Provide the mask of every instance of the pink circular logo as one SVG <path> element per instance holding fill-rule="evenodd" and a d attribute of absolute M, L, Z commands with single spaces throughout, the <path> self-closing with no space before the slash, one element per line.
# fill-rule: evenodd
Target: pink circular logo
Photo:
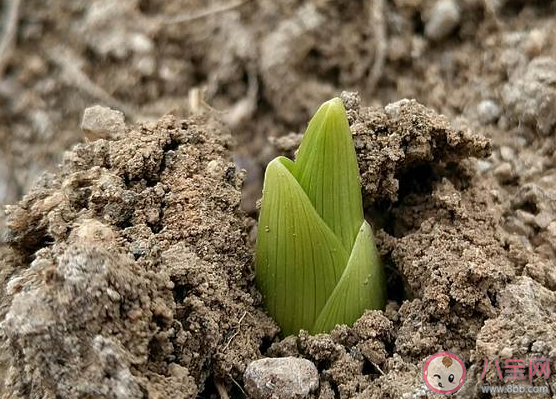
<path fill-rule="evenodd" d="M 433 391 L 440 394 L 451 394 L 459 390 L 465 381 L 466 369 L 462 360 L 456 355 L 449 352 L 438 352 L 428 358 L 423 367 L 423 379 L 427 387 Z"/>

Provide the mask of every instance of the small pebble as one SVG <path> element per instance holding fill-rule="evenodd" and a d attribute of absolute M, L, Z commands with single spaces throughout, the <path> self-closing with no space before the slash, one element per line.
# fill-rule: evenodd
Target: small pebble
<path fill-rule="evenodd" d="M 212 160 L 208 162 L 206 169 L 208 173 L 213 175 L 217 174 L 220 168 L 220 163 L 216 160 Z"/>
<path fill-rule="evenodd" d="M 546 37 L 543 31 L 538 29 L 532 29 L 525 43 L 525 50 L 528 56 L 531 58 L 538 56 L 542 53 L 543 48 L 545 44 Z"/>
<path fill-rule="evenodd" d="M 432 40 L 441 40 L 450 34 L 460 22 L 461 16 L 461 11 L 458 2 L 451 0 L 438 0 L 433 8 L 429 18 L 425 26 L 425 35 Z"/>
<path fill-rule="evenodd" d="M 280 358 L 267 358 L 254 361 L 249 364 L 244 374 L 245 387 L 249 395 L 255 399 L 301 399 L 306 397 L 319 386 L 319 377 L 317 369 L 311 361 L 305 359 L 293 357 L 284 357 Z"/>
<path fill-rule="evenodd" d="M 513 177 L 511 164 L 504 162 L 495 168 L 493 172 L 495 177 L 497 178 L 500 183 L 505 183 L 509 182 L 512 178 Z"/>
<path fill-rule="evenodd" d="M 483 173 L 491 169 L 492 168 L 492 164 L 488 161 L 481 159 L 480 158 L 477 162 L 476 166 L 477 170 L 481 173 Z"/>
<path fill-rule="evenodd" d="M 513 349 L 509 347 L 504 347 L 500 352 L 500 357 L 505 359 L 509 359 L 512 358 L 513 354 Z"/>
<path fill-rule="evenodd" d="M 153 75 L 156 71 L 156 61 L 154 57 L 148 55 L 144 55 L 144 56 L 139 57 L 135 63 L 134 64 L 135 68 L 143 75 L 145 76 L 149 76 Z"/>
<path fill-rule="evenodd" d="M 141 54 L 146 54 L 150 53 L 154 50 L 155 46 L 154 42 L 150 38 L 143 34 L 139 33 L 135 33 L 129 36 L 129 42 L 130 46 L 134 52 Z"/>
<path fill-rule="evenodd" d="M 401 111 L 401 108 L 408 106 L 411 102 L 409 99 L 402 99 L 398 101 L 387 105 L 386 105 L 384 109 L 387 115 L 391 117 L 398 117 Z"/>
<path fill-rule="evenodd" d="M 85 109 L 81 124 L 81 128 L 85 135 L 88 141 L 92 141 L 100 139 L 106 139 L 115 138 L 118 133 L 122 133 L 125 129 L 125 115 L 121 112 L 107 107 L 96 105 Z"/>
<path fill-rule="evenodd" d="M 539 213 L 539 214 L 535 216 L 535 222 L 537 226 L 541 229 L 546 229 L 554 219 L 554 214 L 550 212 L 546 211 L 544 211 Z"/>
<path fill-rule="evenodd" d="M 511 162 L 511 161 L 515 160 L 515 154 L 514 150 L 510 147 L 506 146 L 502 146 L 500 149 L 500 155 L 503 160 L 507 162 Z"/>
<path fill-rule="evenodd" d="M 496 122 L 499 118 L 501 114 L 501 109 L 498 104 L 491 100 L 482 100 L 477 107 L 478 118 L 482 124 L 490 124 Z"/>

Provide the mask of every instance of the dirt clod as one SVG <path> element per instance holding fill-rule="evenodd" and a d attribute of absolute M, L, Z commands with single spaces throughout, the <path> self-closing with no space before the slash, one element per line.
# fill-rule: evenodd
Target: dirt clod
<path fill-rule="evenodd" d="M 421 377 L 424 359 L 440 350 L 452 351 L 464 360 L 469 374 L 457 397 L 483 398 L 482 385 L 502 383 L 490 368 L 484 381 L 480 378 L 484 360 L 547 357 L 552 367 L 549 379 L 535 377 L 533 384 L 545 383 L 554 395 L 556 374 L 553 335 L 556 244 L 555 37 L 556 2 L 533 0 L 252 1 L 188 0 L 5 1 L 4 5 L 0 91 L 0 247 L 0 395 L 4 398 L 202 397 L 209 399 L 242 396 L 244 368 L 257 358 L 292 356 L 309 360 L 318 368 L 319 387 L 310 399 L 420 398 L 431 395 Z M 361 169 L 366 219 L 372 224 L 388 276 L 389 301 L 385 311 L 367 312 L 353 327 L 339 326 L 330 334 L 312 337 L 304 333 L 280 339 L 277 326 L 265 314 L 253 283 L 252 250 L 257 231 L 255 220 L 265 166 L 275 155 L 295 152 L 307 121 L 321 103 L 343 92 Z M 122 127 L 120 115 L 88 143 L 79 127 L 85 109 L 96 104 L 122 110 L 128 121 L 160 121 Z M 211 110 L 229 129 L 207 115 L 183 119 L 201 110 Z"/>
<path fill-rule="evenodd" d="M 191 399 L 202 392 L 208 378 L 241 378 L 247 362 L 259 357 L 262 340 L 272 337 L 278 332 L 273 322 L 257 307 L 258 295 L 251 289 L 252 273 L 244 221 L 239 206 L 241 177 L 230 162 L 231 138 L 223 127 L 210 119 L 180 121 L 168 117 L 157 122 L 119 131 L 115 141 L 100 140 L 79 146 L 68 155 L 59 173 L 28 194 L 20 204 L 9 208 L 7 224 L 13 255 L 3 258 L 3 269 L 11 270 L 1 308 L 6 310 L 0 330 L 9 367 L 5 382 L 7 398 L 86 397 L 92 395 L 122 398 L 139 398 L 144 392 L 171 397 L 177 392 Z"/>
<path fill-rule="evenodd" d="M 503 365 L 505 361 L 512 359 L 556 359 L 556 323 L 551 314 L 554 310 L 556 305 L 556 296 L 554 292 L 547 289 L 527 277 L 521 277 L 512 284 L 507 286 L 500 294 L 500 300 L 503 304 L 499 316 L 485 322 L 477 338 L 477 344 L 474 358 L 483 365 L 485 361 L 491 361 L 491 368 L 487 363 L 486 383 L 496 384 L 499 379 L 494 362 L 496 358 Z M 545 379 L 541 376 L 533 379 L 522 380 L 525 385 L 534 385 L 549 386 L 551 393 L 555 391 L 554 379 Z"/>

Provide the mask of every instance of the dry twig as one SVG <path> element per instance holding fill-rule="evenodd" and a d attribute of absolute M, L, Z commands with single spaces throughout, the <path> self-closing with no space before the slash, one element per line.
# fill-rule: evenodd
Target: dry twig
<path fill-rule="evenodd" d="M 245 397 L 248 397 L 247 393 L 245 391 L 242 387 L 234 378 L 230 376 L 231 381 L 239 388 Z"/>
<path fill-rule="evenodd" d="M 244 319 L 248 312 L 246 310 L 243 315 L 241 317 L 238 322 L 238 326 L 237 326 L 236 330 L 232 336 L 231 336 L 223 349 L 223 351 L 227 351 L 226 350 L 232 341 L 239 333 L 243 319 Z"/>
<path fill-rule="evenodd" d="M 239 7 L 251 0 L 237 0 L 228 4 L 223 4 L 206 9 L 191 13 L 180 15 L 170 18 L 169 17 L 161 22 L 166 25 L 188 22 L 199 19 L 207 17 L 215 14 L 229 11 Z"/>
<path fill-rule="evenodd" d="M 370 363 L 379 371 L 382 376 L 386 375 L 385 374 L 379 366 L 373 362 Z"/>
<path fill-rule="evenodd" d="M 4 21 L 5 30 L 2 38 L 0 41 L 0 77 L 2 77 L 5 69 L 10 59 L 14 45 L 16 36 L 19 17 L 19 13 L 21 2 L 21 0 L 4 0 L 4 3 L 7 3 L 7 13 Z"/>

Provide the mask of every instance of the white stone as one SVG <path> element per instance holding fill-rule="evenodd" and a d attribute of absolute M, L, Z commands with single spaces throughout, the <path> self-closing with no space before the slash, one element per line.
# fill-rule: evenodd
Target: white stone
<path fill-rule="evenodd" d="M 501 114 L 501 109 L 499 105 L 495 102 L 491 100 L 482 100 L 477 107 L 478 118 L 482 124 L 490 124 L 496 122 L 499 118 Z"/>
<path fill-rule="evenodd" d="M 306 359 L 291 357 L 285 357 L 281 358 L 267 358 L 254 361 L 249 364 L 244 374 L 245 387 L 249 395 L 255 399 L 301 399 L 306 397 L 319 386 L 319 377 L 317 369 L 313 363 Z"/>
<path fill-rule="evenodd" d="M 408 106 L 411 102 L 411 100 L 407 99 L 402 99 L 398 101 L 387 105 L 386 105 L 384 109 L 387 115 L 391 117 L 395 117 L 399 116 L 401 109 L 402 108 Z"/>
<path fill-rule="evenodd" d="M 453 0 L 438 0 L 431 11 L 430 17 L 426 23 L 425 28 L 425 35 L 429 38 L 435 40 L 440 40 L 449 35 L 460 22 L 461 16 L 461 11 L 458 3 Z"/>

